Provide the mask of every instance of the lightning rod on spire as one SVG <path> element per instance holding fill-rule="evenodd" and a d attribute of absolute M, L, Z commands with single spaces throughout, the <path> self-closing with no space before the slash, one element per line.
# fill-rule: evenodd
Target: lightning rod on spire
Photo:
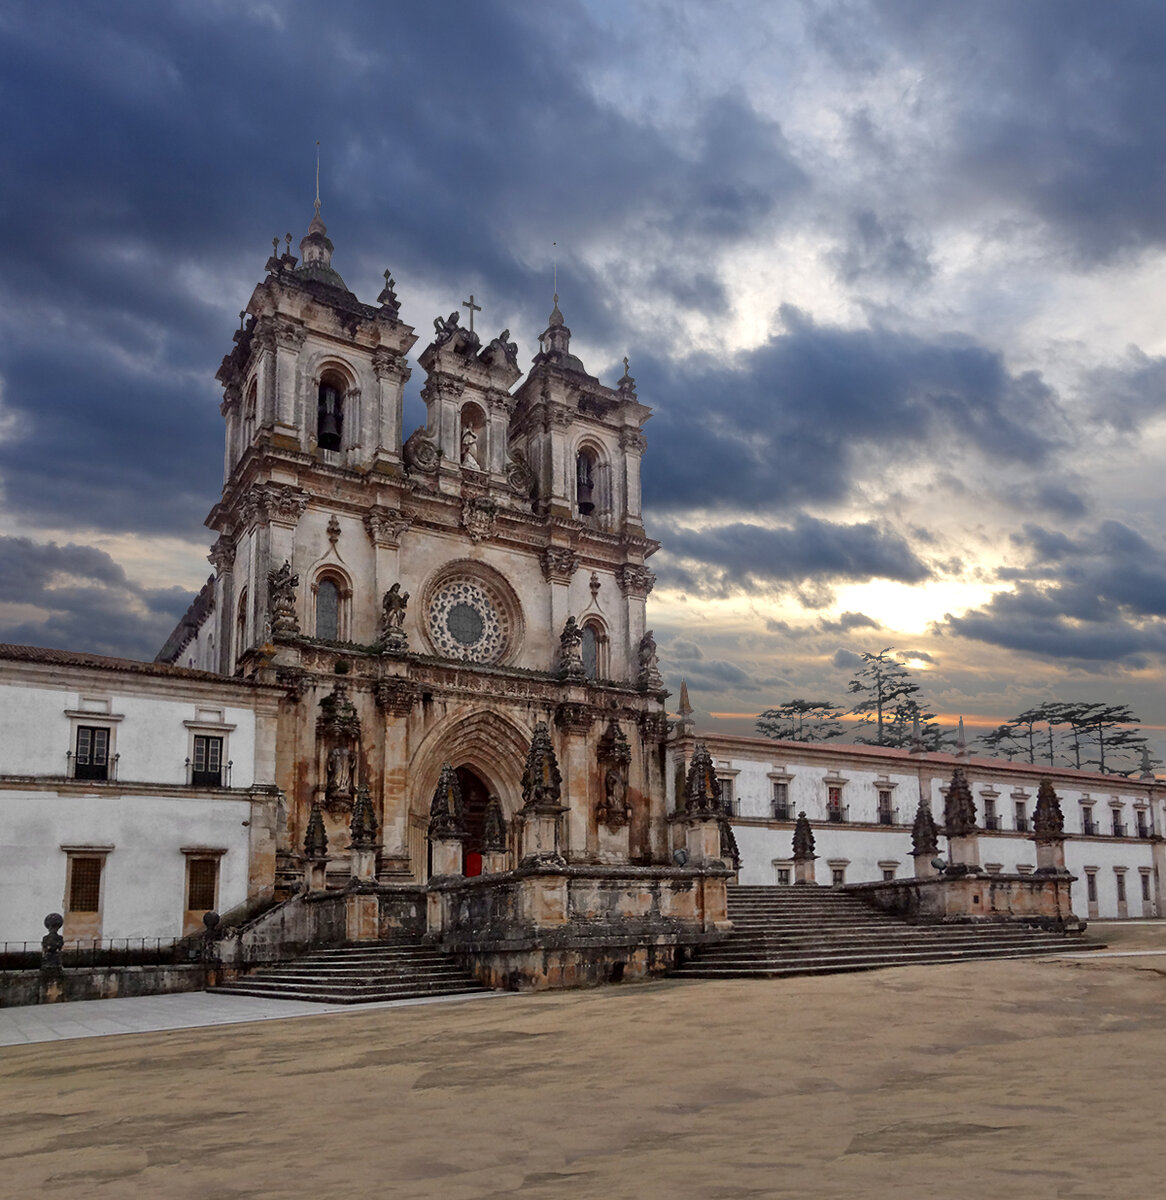
<path fill-rule="evenodd" d="M 317 151 L 316 158 L 316 185 L 315 206 L 318 213 L 321 204 L 320 195 L 319 181 L 320 173 L 320 141 L 316 140 L 316 147 Z"/>

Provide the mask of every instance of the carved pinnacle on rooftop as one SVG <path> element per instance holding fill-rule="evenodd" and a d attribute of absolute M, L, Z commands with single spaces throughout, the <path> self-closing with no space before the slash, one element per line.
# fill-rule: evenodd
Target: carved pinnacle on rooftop
<path fill-rule="evenodd" d="M 718 817 L 722 811 L 720 782 L 717 778 L 710 753 L 704 743 L 696 743 L 685 784 L 683 801 L 684 811 L 689 817 Z"/>
<path fill-rule="evenodd" d="M 1062 837 L 1064 829 L 1064 819 L 1058 796 L 1050 778 L 1042 777 L 1039 785 L 1033 820 L 1033 830 L 1036 840 L 1044 840 Z"/>
<path fill-rule="evenodd" d="M 357 848 L 370 848 L 375 845 L 378 823 L 367 785 L 361 785 L 357 790 L 350 821 L 350 832 L 352 845 Z"/>
<path fill-rule="evenodd" d="M 913 856 L 935 856 L 938 851 L 939 831 L 926 798 L 921 795 L 911 831 Z"/>
<path fill-rule="evenodd" d="M 450 839 L 465 838 L 466 832 L 462 795 L 456 773 L 448 762 L 442 765 L 440 777 L 431 804 L 428 832 L 431 839 Z"/>
<path fill-rule="evenodd" d="M 328 849 L 328 840 L 321 809 L 318 804 L 313 804 L 308 819 L 304 842 L 304 853 L 306 858 L 310 860 L 322 860 L 327 857 Z"/>
<path fill-rule="evenodd" d="M 976 831 L 976 812 L 974 799 L 963 769 L 957 766 L 954 770 L 945 802 L 944 819 L 945 832 L 949 838 L 968 836 Z"/>
<path fill-rule="evenodd" d="M 795 861 L 803 861 L 815 858 L 815 841 L 811 826 L 805 812 L 801 810 L 798 814 L 793 833 L 793 851 L 792 856 Z"/>
<path fill-rule="evenodd" d="M 523 806 L 525 810 L 556 809 L 560 806 L 562 778 L 547 723 L 540 722 L 535 726 L 522 778 L 522 790 Z"/>

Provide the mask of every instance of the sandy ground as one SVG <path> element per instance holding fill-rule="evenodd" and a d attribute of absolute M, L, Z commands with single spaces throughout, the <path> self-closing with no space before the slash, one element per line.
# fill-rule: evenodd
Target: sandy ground
<path fill-rule="evenodd" d="M 1166 1196 L 1166 1147 L 1161 1123 L 1166 1037 L 1166 956 L 965 964 L 790 981 L 672 982 L 542 995 L 10 1048 L 0 1055 L 0 1196 L 7 1197 L 356 1197 L 795 1197 L 931 1199 Z M 1115 949 L 1166 947 L 1166 925 L 1110 940 Z"/>

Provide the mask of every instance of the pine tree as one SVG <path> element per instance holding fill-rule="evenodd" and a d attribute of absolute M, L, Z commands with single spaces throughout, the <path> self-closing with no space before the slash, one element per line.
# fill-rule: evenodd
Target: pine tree
<path fill-rule="evenodd" d="M 793 699 L 775 708 L 767 709 L 759 715 L 756 721 L 756 728 L 761 734 L 772 739 L 805 742 L 816 742 L 828 740 L 839 736 L 844 732 L 840 719 L 842 707 L 826 701 L 812 701 L 804 699 Z"/>

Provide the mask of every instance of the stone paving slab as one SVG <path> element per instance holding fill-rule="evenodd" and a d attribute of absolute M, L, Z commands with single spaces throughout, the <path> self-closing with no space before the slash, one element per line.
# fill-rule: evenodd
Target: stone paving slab
<path fill-rule="evenodd" d="M 334 1013 L 368 1012 L 379 1009 L 501 998 L 512 993 L 488 992 L 358 1004 L 333 1004 L 195 992 L 154 996 L 71 1002 L 0 1009 L 0 1047 L 70 1039 L 164 1031 L 313 1016 Z"/>

